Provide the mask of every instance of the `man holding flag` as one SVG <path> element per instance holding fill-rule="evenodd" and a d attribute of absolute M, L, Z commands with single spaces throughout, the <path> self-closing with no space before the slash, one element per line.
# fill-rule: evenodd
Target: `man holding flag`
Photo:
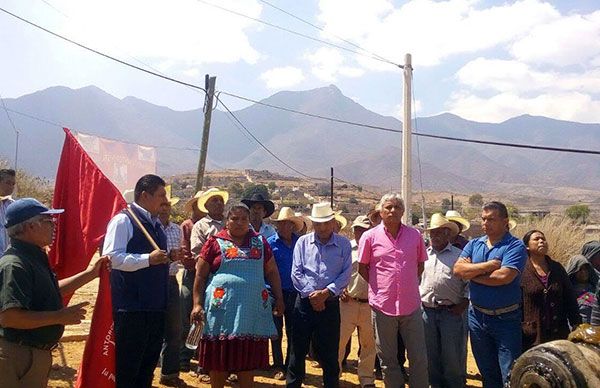
<path fill-rule="evenodd" d="M 111 258 L 112 270 L 110 275 L 114 325 L 116 361 L 116 387 L 151 387 L 154 370 L 157 364 L 163 341 L 168 292 L 168 279 L 169 259 L 179 260 L 180 257 L 170 257 L 167 253 L 167 240 L 157 217 L 161 205 L 168 202 L 164 179 L 149 173 L 140 178 L 136 184 L 134 192 L 134 201 L 129 208 L 113 217 L 108 226 L 103 248 L 103 252 Z"/>
<path fill-rule="evenodd" d="M 63 212 L 63 209 L 49 209 L 33 198 L 26 198 L 15 201 L 7 207 L 5 227 L 10 238 L 10 245 L 0 260 L 0 387 L 46 387 L 52 362 L 52 350 L 56 348 L 67 324 L 79 324 L 85 315 L 85 306 L 90 303 L 85 302 L 69 307 L 63 307 L 63 297 L 69 294 L 98 276 L 102 264 L 108 260 L 104 256 L 92 261 L 87 269 L 72 276 L 58 281 L 50 267 L 46 249 L 52 242 L 54 237 L 56 220 L 54 216 Z"/>

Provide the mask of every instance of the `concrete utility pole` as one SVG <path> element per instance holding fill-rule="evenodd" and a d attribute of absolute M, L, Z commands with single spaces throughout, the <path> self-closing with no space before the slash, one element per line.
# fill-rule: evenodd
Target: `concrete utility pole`
<path fill-rule="evenodd" d="M 411 225 L 411 156 L 412 152 L 411 143 L 412 128 L 411 109 L 411 100 L 412 92 L 411 88 L 412 78 L 412 59 L 411 54 L 406 54 L 404 68 L 404 109 L 403 122 L 402 145 L 402 171 L 401 194 L 406 208 L 403 217 L 403 222 L 407 225 Z"/>
<path fill-rule="evenodd" d="M 203 133 L 201 145 L 200 154 L 197 171 L 196 186 L 196 191 L 202 190 L 203 186 L 204 175 L 208 148 L 209 136 L 213 106 L 213 100 L 216 82 L 216 77 L 210 77 L 207 73 L 205 77 L 206 100 L 204 108 L 204 118 Z"/>

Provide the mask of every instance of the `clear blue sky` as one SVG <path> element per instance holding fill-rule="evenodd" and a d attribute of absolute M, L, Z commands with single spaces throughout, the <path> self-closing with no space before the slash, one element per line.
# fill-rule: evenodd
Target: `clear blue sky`
<path fill-rule="evenodd" d="M 335 37 L 341 37 L 385 58 L 402 63 L 406 52 L 412 53 L 418 115 L 427 116 L 448 111 L 469 119 L 497 122 L 525 113 L 583 122 L 600 122 L 600 2 L 588 0 L 558 1 L 526 0 L 513 1 L 459 0 L 438 1 L 426 0 L 397 1 L 379 0 L 267 0 L 272 4 L 320 26 L 324 31 L 310 27 L 258 0 L 206 0 L 234 11 L 347 47 L 353 48 Z M 0 0 L 0 7 L 73 39 L 143 67 L 148 65 L 169 75 L 192 83 L 203 84 L 205 72 L 216 75 L 218 89 L 258 99 L 264 98 L 280 90 L 301 90 L 335 84 L 349 97 L 378 113 L 399 116 L 402 92 L 402 72 L 395 67 L 286 33 L 193 0 L 168 1 L 84 0 Z M 63 85 L 75 88 L 93 84 L 120 98 L 130 95 L 179 110 L 202 107 L 203 96 L 186 88 L 126 68 L 57 39 L 0 12 L 0 80 L 0 93 L 5 97 L 16 97 L 55 85 Z M 246 103 L 223 97 L 233 107 L 241 109 Z"/>

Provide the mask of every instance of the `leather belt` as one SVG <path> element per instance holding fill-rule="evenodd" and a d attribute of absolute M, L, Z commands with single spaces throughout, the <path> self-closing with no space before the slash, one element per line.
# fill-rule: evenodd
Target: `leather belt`
<path fill-rule="evenodd" d="M 430 305 L 423 304 L 424 309 L 425 308 L 432 309 L 450 309 L 457 305 L 455 304 L 440 304 L 433 306 L 428 306 Z"/>
<path fill-rule="evenodd" d="M 351 299 L 359 303 L 368 303 L 368 299 L 364 299 L 360 298 L 351 297 Z"/>
<path fill-rule="evenodd" d="M 520 304 L 516 304 L 510 305 L 505 307 L 493 309 L 488 309 L 472 304 L 473 307 L 477 310 L 487 315 L 497 316 L 500 315 L 518 310 L 520 308 Z"/>

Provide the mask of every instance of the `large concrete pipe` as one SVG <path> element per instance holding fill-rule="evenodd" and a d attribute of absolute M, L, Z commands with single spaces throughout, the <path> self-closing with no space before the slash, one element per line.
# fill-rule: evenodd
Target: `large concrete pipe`
<path fill-rule="evenodd" d="M 600 327 L 593 327 L 589 325 L 581 325 L 571 333 L 568 340 L 558 340 L 539 345 L 530 349 L 517 359 L 511 372 L 510 386 L 514 388 L 600 388 Z"/>

